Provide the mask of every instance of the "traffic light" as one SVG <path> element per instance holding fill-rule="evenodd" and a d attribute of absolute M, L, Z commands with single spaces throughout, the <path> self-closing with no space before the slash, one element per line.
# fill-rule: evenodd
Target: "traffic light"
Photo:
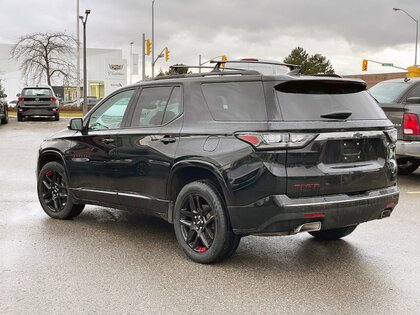
<path fill-rule="evenodd" d="M 151 53 L 152 45 L 152 41 L 149 39 L 147 39 L 146 42 L 146 54 L 148 57 Z"/>
<path fill-rule="evenodd" d="M 165 61 L 167 62 L 169 59 L 169 54 L 170 52 L 168 48 L 166 46 L 165 51 Z"/>
<path fill-rule="evenodd" d="M 221 61 L 227 61 L 227 56 L 226 55 L 222 55 L 221 57 Z M 226 63 L 221 63 L 220 66 L 222 68 L 224 68 L 225 64 Z"/>
<path fill-rule="evenodd" d="M 363 58 L 362 65 L 362 71 L 367 71 L 368 67 L 368 60 L 364 59 Z"/>

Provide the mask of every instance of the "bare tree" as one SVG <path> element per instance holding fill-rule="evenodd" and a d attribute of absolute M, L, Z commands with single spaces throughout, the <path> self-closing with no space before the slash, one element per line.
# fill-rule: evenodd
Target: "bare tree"
<path fill-rule="evenodd" d="M 73 37 L 64 33 L 58 32 L 56 33 L 35 33 L 22 36 L 10 51 L 12 58 L 21 63 L 20 68 L 26 84 L 30 83 L 34 84 L 38 84 L 42 83 L 43 78 L 46 78 L 47 84 L 51 86 L 51 81 L 61 81 L 63 85 L 70 85 L 76 82 L 76 69 L 71 60 L 73 59 L 76 41 Z"/>

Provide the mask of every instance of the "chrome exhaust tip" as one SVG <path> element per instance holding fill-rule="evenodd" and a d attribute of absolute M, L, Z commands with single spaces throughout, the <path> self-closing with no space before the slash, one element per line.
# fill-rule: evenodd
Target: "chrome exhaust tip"
<path fill-rule="evenodd" d="M 315 221 L 317 222 L 311 222 L 300 225 L 294 229 L 292 234 L 295 234 L 303 232 L 309 232 L 318 231 L 320 230 L 322 225 L 320 221 Z"/>
<path fill-rule="evenodd" d="M 392 210 L 390 209 L 386 209 L 382 211 L 380 216 L 380 220 L 381 219 L 385 218 L 390 217 Z"/>

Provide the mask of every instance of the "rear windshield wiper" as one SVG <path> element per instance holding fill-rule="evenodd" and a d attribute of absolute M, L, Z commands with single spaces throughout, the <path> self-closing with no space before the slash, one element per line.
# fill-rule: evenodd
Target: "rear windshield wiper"
<path fill-rule="evenodd" d="M 348 117 L 352 115 L 352 112 L 350 111 L 341 111 L 339 112 L 332 112 L 323 114 L 320 116 L 321 118 L 334 119 L 343 119 L 343 120 L 348 118 Z"/>

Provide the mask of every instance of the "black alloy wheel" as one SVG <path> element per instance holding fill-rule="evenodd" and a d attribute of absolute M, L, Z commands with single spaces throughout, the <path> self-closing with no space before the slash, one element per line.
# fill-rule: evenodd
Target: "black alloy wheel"
<path fill-rule="evenodd" d="M 219 191 L 211 181 L 197 181 L 188 184 L 181 190 L 175 202 L 174 215 L 174 229 L 179 244 L 188 257 L 194 261 L 207 264 L 218 262 L 229 257 L 234 254 L 240 242 L 241 237 L 233 233 L 229 220 L 224 200 Z"/>
<path fill-rule="evenodd" d="M 38 197 L 43 209 L 50 217 L 58 219 L 68 219 L 76 216 L 80 214 L 84 208 L 84 204 L 74 204 L 68 190 L 68 183 L 64 168 L 62 165 L 56 162 L 48 162 L 42 169 L 38 178 Z"/>
<path fill-rule="evenodd" d="M 214 240 L 217 229 L 215 222 L 215 212 L 204 198 L 204 197 L 198 194 L 191 194 L 185 199 L 181 209 L 181 215 L 179 221 L 181 225 L 181 230 L 184 240 L 192 250 L 198 253 L 204 253 L 210 248 Z"/>

